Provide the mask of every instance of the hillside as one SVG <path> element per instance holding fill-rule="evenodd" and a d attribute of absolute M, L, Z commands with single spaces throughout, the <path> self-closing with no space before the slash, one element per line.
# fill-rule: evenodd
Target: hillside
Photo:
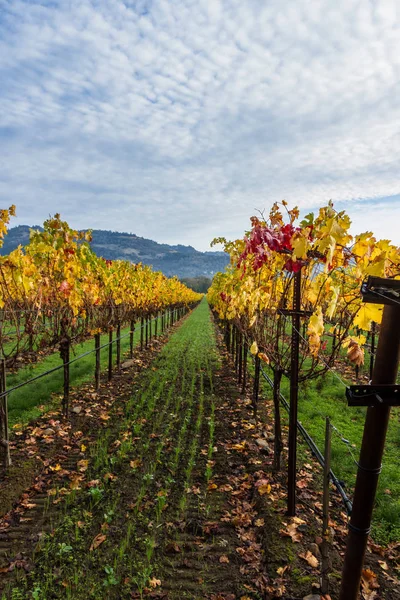
<path fill-rule="evenodd" d="M 166 276 L 178 276 L 179 278 L 204 276 L 211 277 L 218 271 L 224 270 L 230 259 L 224 252 L 199 252 L 190 246 L 161 244 L 145 238 L 139 237 L 134 234 L 122 233 L 103 230 L 92 230 L 93 239 L 91 245 L 96 254 L 112 260 L 121 259 L 128 260 L 135 263 L 141 262 L 151 266 L 156 270 L 162 271 Z M 8 254 L 19 245 L 26 245 L 29 240 L 29 226 L 22 225 L 10 229 L 4 241 L 0 254 Z M 40 228 L 34 225 L 35 230 Z"/>

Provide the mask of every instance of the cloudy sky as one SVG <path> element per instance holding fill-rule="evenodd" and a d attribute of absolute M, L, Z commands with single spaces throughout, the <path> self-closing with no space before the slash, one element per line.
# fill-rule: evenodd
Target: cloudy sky
<path fill-rule="evenodd" d="M 190 244 L 205 251 L 214 236 L 241 237 L 256 209 L 267 209 L 273 201 L 284 199 L 306 210 L 316 209 L 332 198 L 338 208 L 346 208 L 353 218 L 354 231 L 371 230 L 400 244 L 400 3 L 395 0 L 164 0 L 0 0 L 0 208 L 15 202 L 18 215 L 15 224 L 38 224 L 57 211 L 76 228 L 99 228 L 130 232 L 162 242 Z"/>

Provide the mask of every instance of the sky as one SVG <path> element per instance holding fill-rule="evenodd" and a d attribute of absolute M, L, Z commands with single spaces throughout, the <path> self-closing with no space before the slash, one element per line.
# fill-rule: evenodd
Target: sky
<path fill-rule="evenodd" d="M 215 236 L 242 237 L 252 215 L 283 199 L 309 213 L 332 199 L 338 209 L 346 209 L 352 217 L 354 233 L 369 230 L 400 245 L 400 2 L 393 0 L 162 0 L 0 0 L 0 209 L 16 203 L 17 215 L 12 224 L 40 224 L 56 211 L 76 229 L 95 228 L 129 232 L 164 243 L 191 245 L 205 251 Z"/>

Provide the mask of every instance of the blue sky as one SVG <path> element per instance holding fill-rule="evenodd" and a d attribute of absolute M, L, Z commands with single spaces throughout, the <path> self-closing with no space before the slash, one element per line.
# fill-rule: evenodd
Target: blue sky
<path fill-rule="evenodd" d="M 15 224 L 38 224 L 57 211 L 76 228 L 100 228 L 132 232 L 161 242 L 190 244 L 204 251 L 214 236 L 241 237 L 256 209 L 267 209 L 273 201 L 283 199 L 307 212 L 332 200 L 352 215 L 354 232 L 369 230 L 400 245 L 400 2 L 394 0 L 35 0 L 0 0 L 0 206 L 17 205 Z"/>

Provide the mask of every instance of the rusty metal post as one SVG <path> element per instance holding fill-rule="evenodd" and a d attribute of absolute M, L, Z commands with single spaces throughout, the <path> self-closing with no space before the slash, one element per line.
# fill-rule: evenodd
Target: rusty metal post
<path fill-rule="evenodd" d="M 100 371 L 101 367 L 100 358 L 100 350 L 101 340 L 100 333 L 96 333 L 95 336 L 95 387 L 96 391 L 98 391 L 100 387 Z"/>
<path fill-rule="evenodd" d="M 112 362 L 113 342 L 113 330 L 110 326 L 109 333 L 109 345 L 108 350 L 109 348 L 108 363 L 108 381 L 112 381 Z"/>
<path fill-rule="evenodd" d="M 277 472 L 281 470 L 281 455 L 283 450 L 282 431 L 280 404 L 280 389 L 283 371 L 279 369 L 274 369 L 273 390 L 274 414 L 274 449 L 273 470 Z"/>
<path fill-rule="evenodd" d="M 242 382 L 243 370 L 243 335 L 244 334 L 240 333 L 238 351 L 238 382 L 239 386 Z"/>
<path fill-rule="evenodd" d="M 375 343 L 376 323 L 372 321 L 371 326 L 371 338 L 370 359 L 370 380 L 372 380 L 374 366 L 375 358 Z"/>
<path fill-rule="evenodd" d="M 261 369 L 261 361 L 258 355 L 255 358 L 255 370 L 253 388 L 253 393 L 252 404 L 255 415 L 257 413 L 259 394 L 260 375 Z"/>
<path fill-rule="evenodd" d="M 326 417 L 325 445 L 324 456 L 324 467 L 323 490 L 323 531 L 322 538 L 323 538 L 321 550 L 322 556 L 321 581 L 321 591 L 324 595 L 329 593 L 329 574 L 330 570 L 329 557 L 329 531 L 329 511 L 330 489 L 330 475 L 331 453 L 331 442 L 332 430 L 329 417 Z"/>
<path fill-rule="evenodd" d="M 64 374 L 63 389 L 62 412 L 67 419 L 69 415 L 69 399 L 70 383 L 69 379 L 70 371 L 69 367 L 70 353 L 70 339 L 66 337 L 61 340 L 60 347 L 60 354 L 63 361 L 63 376 Z"/>
<path fill-rule="evenodd" d="M 0 400 L 0 443 L 3 448 L 3 463 L 5 470 L 11 465 L 11 461 L 9 439 L 8 414 L 8 409 L 7 396 L 5 395 Z M 0 390 L 3 394 L 7 390 L 6 375 L 6 363 L 5 358 L 1 359 L 0 384 Z"/>
<path fill-rule="evenodd" d="M 120 372 L 121 362 L 121 328 L 120 323 L 118 323 L 116 333 L 116 362 L 118 374 Z"/>
<path fill-rule="evenodd" d="M 243 345 L 243 367 L 242 388 L 242 394 L 245 393 L 247 382 L 247 361 L 248 347 L 246 341 L 245 341 Z"/>
<path fill-rule="evenodd" d="M 288 471 L 288 516 L 295 516 L 296 512 L 296 473 L 297 451 L 297 425 L 299 374 L 300 320 L 301 298 L 301 270 L 294 274 L 292 329 L 291 340 L 291 362 L 290 385 L 290 402 L 289 425 L 289 442 Z"/>
<path fill-rule="evenodd" d="M 132 360 L 133 356 L 134 340 L 135 324 L 135 320 L 131 320 L 130 325 L 130 357 Z"/>
<path fill-rule="evenodd" d="M 352 515 L 350 520 L 346 551 L 342 576 L 341 590 L 339 600 L 354 600 L 358 598 L 364 558 L 371 524 L 372 514 L 383 454 L 390 412 L 390 406 L 384 404 L 370 407 L 367 410 L 355 489 Z M 391 305 L 385 305 L 383 315 L 372 380 L 372 384 L 395 384 L 399 365 L 400 353 L 400 307 Z"/>

